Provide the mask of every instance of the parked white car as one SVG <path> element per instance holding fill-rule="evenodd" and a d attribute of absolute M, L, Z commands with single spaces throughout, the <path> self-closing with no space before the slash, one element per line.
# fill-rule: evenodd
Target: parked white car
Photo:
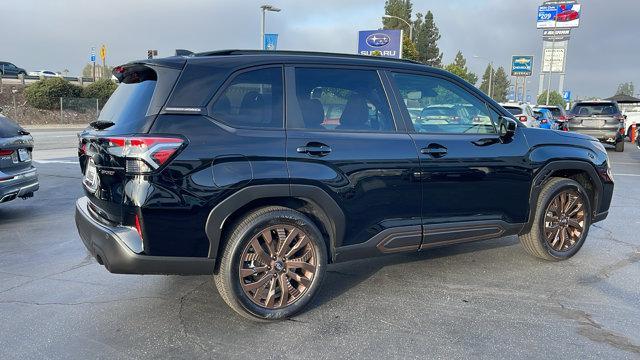
<path fill-rule="evenodd" d="M 29 76 L 46 77 L 44 78 L 55 77 L 62 77 L 62 75 L 58 73 L 52 71 L 46 70 L 36 70 L 38 71 L 33 71 L 28 73 Z"/>
<path fill-rule="evenodd" d="M 625 124 L 626 130 L 625 128 L 625 133 L 630 139 L 631 137 L 631 128 L 634 123 L 635 123 L 637 127 L 640 127 L 640 107 L 637 107 L 626 110 L 623 110 L 622 114 L 626 116 Z"/>
<path fill-rule="evenodd" d="M 516 119 L 525 124 L 529 127 L 537 127 L 537 122 L 534 115 L 533 110 L 529 104 L 521 102 L 509 102 L 499 104 L 508 111 L 515 116 Z"/>

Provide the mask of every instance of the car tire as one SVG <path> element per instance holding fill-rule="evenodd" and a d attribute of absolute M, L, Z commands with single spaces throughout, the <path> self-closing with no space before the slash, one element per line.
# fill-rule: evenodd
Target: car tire
<path fill-rule="evenodd" d="M 615 151 L 618 152 L 624 152 L 625 141 L 623 139 L 622 141 L 618 141 L 615 145 Z"/>
<path fill-rule="evenodd" d="M 263 321 L 286 319 L 298 313 L 310 302 L 321 286 L 327 262 L 327 253 L 324 238 L 313 221 L 303 214 L 288 208 L 276 206 L 270 206 L 257 209 L 247 214 L 234 225 L 220 258 L 219 269 L 214 276 L 216 286 L 221 296 L 228 305 L 239 314 L 252 320 Z"/>
<path fill-rule="evenodd" d="M 591 206 L 588 194 L 580 184 L 574 180 L 563 178 L 553 178 L 544 185 L 535 205 L 535 212 L 532 226 L 528 233 L 519 235 L 520 241 L 527 252 L 536 257 L 550 261 L 559 261 L 568 259 L 575 255 L 581 248 L 587 236 L 591 222 Z"/>

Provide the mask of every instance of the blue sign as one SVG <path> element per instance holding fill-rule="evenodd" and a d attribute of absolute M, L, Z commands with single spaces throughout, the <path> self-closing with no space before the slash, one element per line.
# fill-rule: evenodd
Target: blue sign
<path fill-rule="evenodd" d="M 567 90 L 565 90 L 562 95 L 564 100 L 567 102 L 569 102 L 571 99 L 571 91 Z"/>
<path fill-rule="evenodd" d="M 264 39 L 263 50 L 271 50 L 273 51 L 277 49 L 278 34 L 264 34 Z"/>
<path fill-rule="evenodd" d="M 512 63 L 511 76 L 531 76 L 533 67 L 533 56 L 512 56 Z"/>
<path fill-rule="evenodd" d="M 90 60 L 91 62 L 95 62 L 96 60 L 96 49 L 95 47 L 91 47 Z"/>
<path fill-rule="evenodd" d="M 379 56 L 394 58 L 402 58 L 402 30 L 367 30 L 365 31 L 360 31 L 358 39 L 358 55 Z"/>

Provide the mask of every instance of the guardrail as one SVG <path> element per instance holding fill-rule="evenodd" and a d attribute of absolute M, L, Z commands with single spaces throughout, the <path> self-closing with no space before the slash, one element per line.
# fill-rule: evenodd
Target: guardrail
<path fill-rule="evenodd" d="M 0 74 L 0 78 L 3 79 L 16 80 L 24 85 L 28 82 L 32 82 L 40 80 L 47 77 L 40 76 L 22 75 L 10 75 Z M 63 75 L 62 79 L 72 82 L 76 82 L 80 84 L 87 83 L 92 83 L 94 78 L 88 77 L 64 77 Z"/>

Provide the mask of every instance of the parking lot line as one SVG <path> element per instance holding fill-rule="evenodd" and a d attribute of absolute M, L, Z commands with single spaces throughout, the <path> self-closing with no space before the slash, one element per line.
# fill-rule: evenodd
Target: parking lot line
<path fill-rule="evenodd" d="M 60 160 L 34 160 L 34 162 L 44 164 L 56 163 L 67 164 L 76 164 L 80 163 L 78 161 Z"/>
<path fill-rule="evenodd" d="M 636 177 L 640 177 L 640 174 L 615 174 L 614 172 L 614 176 L 625 176 Z"/>

